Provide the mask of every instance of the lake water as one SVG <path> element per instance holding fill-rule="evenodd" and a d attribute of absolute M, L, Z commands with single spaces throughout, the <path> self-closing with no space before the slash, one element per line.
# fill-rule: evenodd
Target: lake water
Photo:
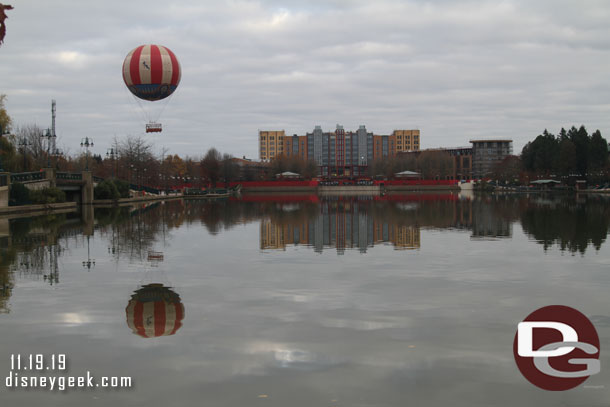
<path fill-rule="evenodd" d="M 325 197 L 309 195 L 249 196 L 227 201 L 171 201 L 147 206 L 89 211 L 85 213 L 0 220 L 0 379 L 9 375 L 12 355 L 67 355 L 67 372 L 50 369 L 47 375 L 131 376 L 132 389 L 71 389 L 65 392 L 0 386 L 0 401 L 7 406 L 327 406 L 529 406 L 607 406 L 610 400 L 610 248 L 607 239 L 610 222 L 610 196 L 463 196 L 455 194 Z M 517 324 L 535 309 L 552 303 L 576 307 L 594 323 L 601 341 L 601 372 L 571 391 L 545 392 L 528 383 L 516 367 L 512 348 Z"/>

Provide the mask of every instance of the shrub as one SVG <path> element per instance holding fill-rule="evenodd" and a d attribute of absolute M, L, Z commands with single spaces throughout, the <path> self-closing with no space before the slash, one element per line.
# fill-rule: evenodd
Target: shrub
<path fill-rule="evenodd" d="M 129 198 L 129 193 L 130 187 L 129 183 L 121 180 L 115 179 L 113 182 L 120 196 L 120 198 Z"/>
<path fill-rule="evenodd" d="M 47 188 L 43 189 L 43 194 L 45 197 L 47 202 L 45 203 L 61 203 L 66 202 L 66 197 L 65 192 L 59 189 L 59 188 L 54 187 L 52 188 Z"/>
<path fill-rule="evenodd" d="M 50 188 L 44 188 L 39 190 L 35 190 L 29 191 L 29 196 L 31 203 L 36 204 L 42 204 L 61 203 L 66 201 L 66 197 L 64 192 L 57 188 L 54 187 Z"/>
<path fill-rule="evenodd" d="M 108 180 L 104 180 L 97 185 L 94 190 L 94 199 L 112 199 L 114 200 L 119 198 L 120 194 L 116 186 L 112 181 Z"/>
<path fill-rule="evenodd" d="M 26 187 L 22 183 L 16 182 L 11 184 L 10 189 L 10 198 L 9 205 L 12 206 L 25 205 L 30 203 L 30 190 Z"/>

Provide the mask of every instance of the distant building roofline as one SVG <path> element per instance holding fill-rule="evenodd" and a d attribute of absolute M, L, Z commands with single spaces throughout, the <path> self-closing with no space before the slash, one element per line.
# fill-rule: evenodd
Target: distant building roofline
<path fill-rule="evenodd" d="M 418 153 L 426 151 L 437 151 L 458 150 L 465 150 L 467 149 L 472 150 L 473 146 L 459 146 L 455 147 L 438 147 L 430 148 L 415 150 L 397 151 L 397 153 L 410 152 L 416 152 Z"/>
<path fill-rule="evenodd" d="M 436 147 L 424 149 L 423 149 L 419 151 L 434 150 L 448 150 L 467 149 L 472 149 L 472 146 L 459 146 L 455 147 Z"/>
<path fill-rule="evenodd" d="M 472 139 L 471 138 L 470 143 L 481 142 L 513 142 L 513 140 L 511 139 Z"/>

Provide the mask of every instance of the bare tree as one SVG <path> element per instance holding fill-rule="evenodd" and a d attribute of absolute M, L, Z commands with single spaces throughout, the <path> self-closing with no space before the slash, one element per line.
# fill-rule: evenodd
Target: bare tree
<path fill-rule="evenodd" d="M 220 153 L 214 148 L 210 148 L 204 157 L 201 162 L 201 166 L 202 176 L 205 177 L 214 189 L 220 177 L 221 173 L 221 161 L 222 159 Z"/>
<path fill-rule="evenodd" d="M 453 173 L 453 160 L 449 153 L 442 151 L 423 151 L 417 159 L 417 165 L 423 177 L 427 179 L 444 179 Z"/>
<path fill-rule="evenodd" d="M 130 181 L 136 184 L 140 184 L 148 163 L 149 164 L 154 159 L 152 151 L 152 145 L 140 136 L 127 136 L 124 140 L 119 143 L 119 154 L 127 171 L 130 176 Z"/>
<path fill-rule="evenodd" d="M 15 133 L 18 144 L 25 144 L 25 152 L 28 157 L 27 162 L 27 167 L 37 169 L 46 166 L 47 156 L 47 149 L 43 142 L 41 135 L 43 134 L 43 130 L 36 124 L 25 124 L 27 125 L 18 126 Z"/>
<path fill-rule="evenodd" d="M 225 183 L 228 183 L 232 181 L 237 177 L 238 173 L 238 169 L 236 165 L 233 160 L 233 156 L 225 152 L 222 157 L 222 173 Z"/>

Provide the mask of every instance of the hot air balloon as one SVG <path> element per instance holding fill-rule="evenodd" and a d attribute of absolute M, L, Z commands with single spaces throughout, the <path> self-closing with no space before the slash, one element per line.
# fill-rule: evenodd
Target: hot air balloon
<path fill-rule="evenodd" d="M 166 98 L 174 92 L 179 84 L 181 77 L 181 67 L 175 55 L 170 49 L 159 45 L 150 44 L 139 46 L 129 52 L 124 61 L 123 66 L 123 78 L 125 83 L 132 94 L 137 98 L 150 102 L 155 102 Z M 146 127 L 146 132 L 161 132 L 162 128 L 161 124 L 156 122 L 159 117 L 148 117 L 149 122 Z"/>
<path fill-rule="evenodd" d="M 182 325 L 182 321 L 184 317 L 184 307 L 178 294 L 173 291 L 169 288 L 155 283 L 146 285 L 134 292 L 130 300 L 126 309 L 127 323 L 134 333 L 144 338 L 149 338 L 174 335 Z"/>

